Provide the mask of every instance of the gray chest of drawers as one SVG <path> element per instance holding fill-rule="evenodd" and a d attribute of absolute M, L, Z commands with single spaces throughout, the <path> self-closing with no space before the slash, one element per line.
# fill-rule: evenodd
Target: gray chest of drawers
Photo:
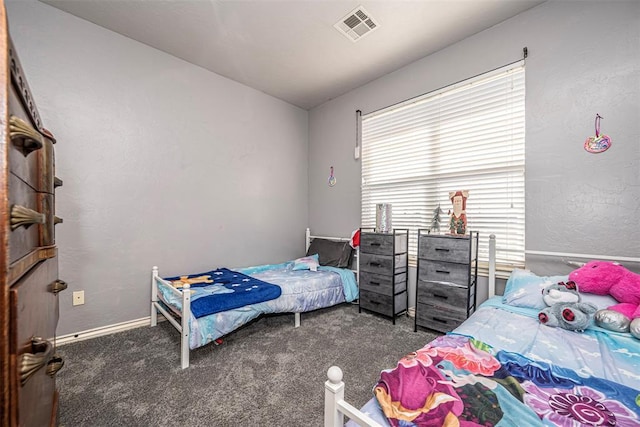
<path fill-rule="evenodd" d="M 424 230 L 420 230 L 418 236 L 418 262 L 416 288 L 416 299 L 415 330 L 419 326 L 443 332 L 451 331 L 465 320 L 476 309 L 477 267 L 478 233 L 473 231 L 464 236 L 460 236 L 429 234 Z"/>
<path fill-rule="evenodd" d="M 359 280 L 359 310 L 366 309 L 392 318 L 394 325 L 396 316 L 406 311 L 408 302 L 407 293 L 408 249 L 408 230 L 397 229 L 390 233 L 380 233 L 361 231 L 360 251 L 359 256 L 360 269 Z"/>

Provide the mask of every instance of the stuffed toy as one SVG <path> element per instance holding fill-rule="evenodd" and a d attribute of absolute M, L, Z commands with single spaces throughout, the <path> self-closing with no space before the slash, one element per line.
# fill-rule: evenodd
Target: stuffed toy
<path fill-rule="evenodd" d="M 570 273 L 569 279 L 577 283 L 581 291 L 601 295 L 610 295 L 620 303 L 597 312 L 595 317 L 597 325 L 603 328 L 619 332 L 630 331 L 634 337 L 640 339 L 640 275 L 632 272 L 617 262 L 591 261 Z"/>
<path fill-rule="evenodd" d="M 584 331 L 590 324 L 591 315 L 597 311 L 597 307 L 593 304 L 580 302 L 581 298 L 574 281 L 568 281 L 567 283 L 561 282 L 546 287 L 542 292 L 544 302 L 549 306 L 538 313 L 538 318 L 541 323 L 551 327 L 558 327 L 569 330 L 580 331 Z"/>
<path fill-rule="evenodd" d="M 580 302 L 581 298 L 578 291 L 575 282 L 569 281 L 567 283 L 561 282 L 547 286 L 542 292 L 543 298 L 546 305 L 550 307 L 556 303 L 564 302 L 567 303 L 575 303 Z"/>

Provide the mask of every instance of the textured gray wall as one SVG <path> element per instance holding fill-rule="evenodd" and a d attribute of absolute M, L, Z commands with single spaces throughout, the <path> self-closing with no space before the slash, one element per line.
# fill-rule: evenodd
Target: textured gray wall
<path fill-rule="evenodd" d="M 165 276 L 206 270 L 216 266 L 234 266 L 283 261 L 304 253 L 304 230 L 307 225 L 307 199 L 308 115 L 305 111 L 36 1 L 20 1 L 7 3 L 10 30 L 46 127 L 57 136 L 57 175 L 64 180 L 64 186 L 57 191 L 57 215 L 65 219 L 57 228 L 61 278 L 69 283 L 69 289 L 60 295 L 59 335 L 149 316 L 151 266 L 158 265 Z M 71 307 L 73 290 L 85 290 L 86 305 Z"/>
<path fill-rule="evenodd" d="M 353 158 L 356 132 L 355 111 L 359 109 L 366 113 L 475 75 L 519 59 L 525 45 L 530 50 L 526 64 L 526 249 L 532 250 L 640 257 L 640 228 L 637 224 L 640 213 L 640 42 L 640 1 L 550 1 L 500 24 L 396 71 L 320 106 L 310 111 L 309 216 L 311 229 L 328 234 L 354 229 L 360 224 L 360 163 Z M 596 112 L 604 117 L 601 130 L 612 137 L 613 147 L 603 154 L 587 154 L 582 147 L 586 137 L 595 134 L 593 125 Z M 334 166 L 338 182 L 334 188 L 326 186 L 329 166 Z M 415 270 L 410 275 L 410 306 L 414 302 Z M 375 43 L 375 35 L 360 42 Z M 481 289 L 478 296 L 483 300 L 487 290 Z"/>

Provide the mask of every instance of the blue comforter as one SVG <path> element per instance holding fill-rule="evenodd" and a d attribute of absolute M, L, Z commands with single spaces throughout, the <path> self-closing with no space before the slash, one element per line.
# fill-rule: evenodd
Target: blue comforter
<path fill-rule="evenodd" d="M 203 273 L 177 277 L 165 278 L 166 281 L 189 283 L 192 292 L 191 303 L 191 310 L 194 317 L 198 318 L 208 315 L 270 300 L 277 298 L 282 294 L 279 286 L 268 283 L 244 274 L 224 268 Z"/>

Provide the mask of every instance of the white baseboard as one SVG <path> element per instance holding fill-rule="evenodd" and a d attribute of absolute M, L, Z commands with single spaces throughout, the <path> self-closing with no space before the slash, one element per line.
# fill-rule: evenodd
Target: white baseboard
<path fill-rule="evenodd" d="M 412 318 L 416 317 L 415 316 L 415 307 L 409 307 L 407 311 L 408 316 Z"/>
<path fill-rule="evenodd" d="M 147 317 L 105 326 L 74 333 L 57 337 L 56 338 L 56 345 L 59 346 L 66 344 L 72 343 L 120 332 L 145 326 L 150 326 L 150 316 Z M 157 321 L 161 321 L 160 317 Z"/>

